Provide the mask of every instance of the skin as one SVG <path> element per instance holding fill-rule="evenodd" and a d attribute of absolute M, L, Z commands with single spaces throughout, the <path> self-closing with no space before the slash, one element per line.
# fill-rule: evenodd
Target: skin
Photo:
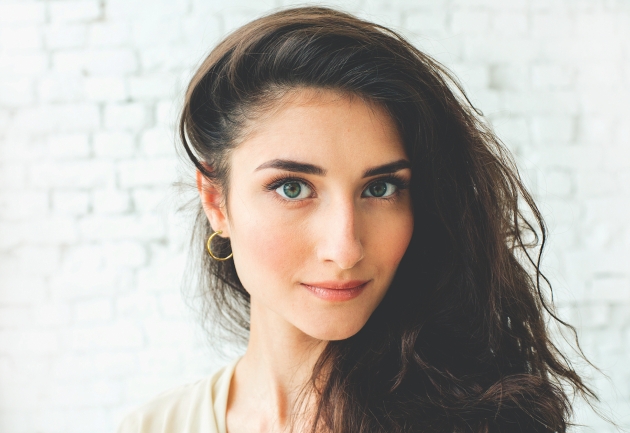
<path fill-rule="evenodd" d="M 204 210 L 214 230 L 223 230 L 221 236 L 230 238 L 235 266 L 242 284 L 251 296 L 251 332 L 247 350 L 237 365 L 230 387 L 227 411 L 227 428 L 230 433 L 286 431 L 300 390 L 308 380 L 314 363 L 328 341 L 349 338 L 361 329 L 384 296 L 410 241 L 413 229 L 412 207 L 408 189 L 398 189 L 391 183 L 382 183 L 383 175 L 363 178 L 366 169 L 408 159 L 395 124 L 383 108 L 354 97 L 327 90 L 297 89 L 282 98 L 276 107 L 248 125 L 247 134 L 230 155 L 231 174 L 226 209 L 223 193 L 197 172 L 197 183 Z M 319 298 L 301 284 L 325 280 L 366 280 L 370 281 L 356 298 L 335 302 Z M 276 168 L 256 168 L 273 159 L 287 159 L 315 165 L 327 170 L 325 175 L 295 173 Z M 301 189 L 298 198 L 289 198 L 284 185 L 270 190 L 265 187 L 280 175 L 303 179 L 306 183 L 289 185 L 292 192 Z M 408 182 L 411 176 L 410 168 L 404 168 L 393 174 Z M 306 420 L 313 400 L 307 397 L 305 411 L 297 416 Z M 368 189 L 377 182 L 380 189 Z"/>

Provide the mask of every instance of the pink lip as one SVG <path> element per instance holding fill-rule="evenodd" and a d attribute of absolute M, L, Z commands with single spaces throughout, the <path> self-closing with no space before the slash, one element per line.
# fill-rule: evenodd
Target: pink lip
<path fill-rule="evenodd" d="M 303 283 L 301 284 L 316 296 L 322 299 L 330 301 L 341 301 L 353 299 L 359 295 L 367 285 L 370 280 L 352 280 L 348 281 L 325 281 L 309 283 Z"/>

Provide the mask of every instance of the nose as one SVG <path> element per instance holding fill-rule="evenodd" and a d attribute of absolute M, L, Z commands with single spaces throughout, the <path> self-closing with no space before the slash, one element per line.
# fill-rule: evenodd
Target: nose
<path fill-rule="evenodd" d="M 331 261 L 335 263 L 342 269 L 350 269 L 356 265 L 364 256 L 364 252 L 360 237 L 357 221 L 357 212 L 353 201 L 344 199 L 331 203 L 325 211 L 326 215 L 322 220 L 325 224 L 320 232 L 322 235 L 319 242 L 318 249 L 319 260 L 324 261 Z"/>

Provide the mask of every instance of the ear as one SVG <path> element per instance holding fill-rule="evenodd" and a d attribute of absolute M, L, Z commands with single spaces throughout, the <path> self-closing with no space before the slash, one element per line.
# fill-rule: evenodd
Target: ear
<path fill-rule="evenodd" d="M 196 180 L 197 188 L 199 192 L 203 209 L 208 219 L 213 230 L 218 231 L 222 231 L 221 237 L 230 237 L 230 228 L 226 210 L 224 206 L 225 201 L 222 192 L 218 186 L 210 181 L 198 170 L 196 172 Z"/>

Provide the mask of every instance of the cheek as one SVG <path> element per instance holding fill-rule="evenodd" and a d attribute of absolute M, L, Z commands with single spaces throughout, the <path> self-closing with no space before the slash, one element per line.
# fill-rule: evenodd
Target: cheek
<path fill-rule="evenodd" d="M 413 217 L 410 212 L 408 215 L 404 214 L 394 219 L 390 219 L 390 223 L 385 225 L 379 225 L 379 229 L 375 231 L 376 235 L 372 242 L 374 253 L 383 268 L 392 270 L 392 275 L 406 251 L 412 236 L 413 228 Z"/>
<path fill-rule="evenodd" d="M 305 263 L 307 252 L 305 235 L 299 231 L 295 224 L 288 224 L 280 218 L 275 218 L 267 212 L 267 217 L 258 219 L 254 221 L 239 221 L 234 224 L 238 228 L 238 232 L 233 234 L 233 243 L 232 248 L 234 252 L 235 264 L 239 275 L 243 284 L 248 291 L 253 290 L 263 282 L 287 282 L 298 269 L 301 263 Z"/>

